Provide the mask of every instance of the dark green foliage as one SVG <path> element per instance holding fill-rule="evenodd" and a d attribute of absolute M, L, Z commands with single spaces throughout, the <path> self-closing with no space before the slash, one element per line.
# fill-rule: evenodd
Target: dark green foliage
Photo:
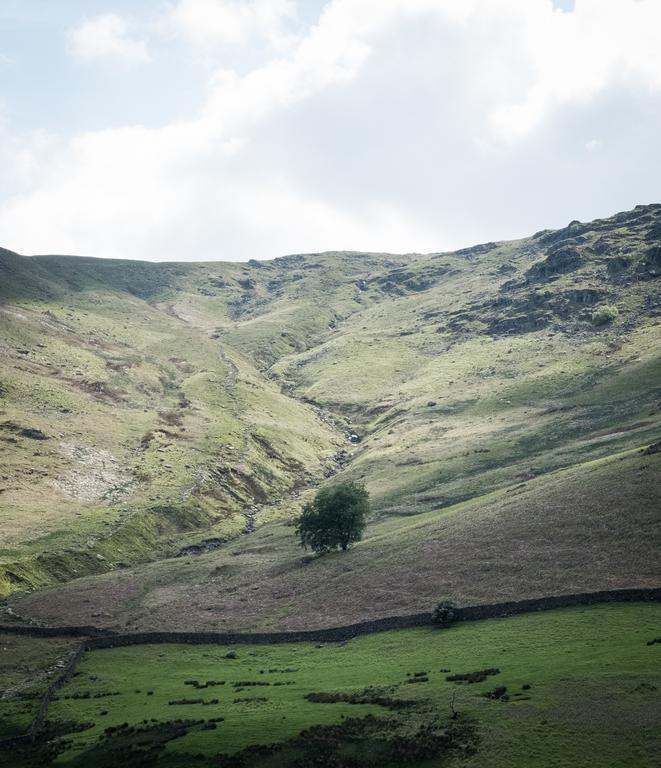
<path fill-rule="evenodd" d="M 219 686 L 224 685 L 226 681 L 208 680 L 204 683 L 200 683 L 199 681 L 190 679 L 184 681 L 184 685 L 189 685 L 196 689 L 205 689 L 209 687 Z"/>
<path fill-rule="evenodd" d="M 484 696 L 489 699 L 495 700 L 508 701 L 507 686 L 499 686 L 492 690 L 485 693 Z"/>
<path fill-rule="evenodd" d="M 364 487 L 352 482 L 347 482 L 320 489 L 312 503 L 305 506 L 296 528 L 296 532 L 304 548 L 309 548 L 318 553 L 323 553 L 339 548 L 346 551 L 351 544 L 361 539 L 365 526 L 365 517 L 369 510 L 369 494 Z"/>
<path fill-rule="evenodd" d="M 238 688 L 254 686 L 268 686 L 272 684 L 267 681 L 236 681 L 231 683 L 232 687 Z"/>
<path fill-rule="evenodd" d="M 0 425 L 0 429 L 14 433 L 19 435 L 19 436 L 35 440 L 40 440 L 42 441 L 50 438 L 42 431 L 38 429 L 30 427 L 25 427 L 10 421 L 6 421 Z"/>
<path fill-rule="evenodd" d="M 435 625 L 443 627 L 452 623 L 456 615 L 455 611 L 456 607 L 452 601 L 440 601 L 435 607 L 432 612 L 432 620 Z"/>
<path fill-rule="evenodd" d="M 484 681 L 489 676 L 499 674 L 500 670 L 497 668 L 488 668 L 485 669 L 467 673 L 460 673 L 447 676 L 445 680 L 452 682 L 460 682 L 475 683 Z"/>
<path fill-rule="evenodd" d="M 605 305 L 597 308 L 592 312 L 591 321 L 596 326 L 601 326 L 606 325 L 614 321 L 618 317 L 619 313 L 616 307 Z"/>
<path fill-rule="evenodd" d="M 368 688 L 359 692 L 347 693 L 338 691 L 330 692 L 313 692 L 305 695 L 306 699 L 314 703 L 333 703 L 344 702 L 352 704 L 372 704 L 394 710 L 405 709 L 415 707 L 418 702 L 414 700 L 407 700 L 392 697 L 383 693 L 383 689 L 373 688 Z"/>

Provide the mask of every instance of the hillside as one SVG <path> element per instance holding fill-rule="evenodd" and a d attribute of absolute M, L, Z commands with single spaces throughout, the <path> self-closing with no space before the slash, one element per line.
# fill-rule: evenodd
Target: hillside
<path fill-rule="evenodd" d="M 0 375 L 0 529 L 0 587 L 17 613 L 59 623 L 78 621 L 149 627 L 173 621 L 240 626 L 295 624 L 302 584 L 338 596 L 351 587 L 357 596 L 355 611 L 382 614 L 426 605 L 440 592 L 468 601 L 552 591 L 659 584 L 658 455 L 637 452 L 661 439 L 661 205 L 649 205 L 616 216 L 512 242 L 489 243 L 451 253 L 391 255 L 341 252 L 283 257 L 270 262 L 154 264 L 56 256 L 24 257 L 0 250 L 0 315 L 3 365 Z M 332 476 L 361 479 L 372 493 L 374 512 L 368 538 L 344 560 L 329 558 L 305 566 L 287 525 L 309 493 Z M 326 624 L 349 617 L 341 600 L 321 616 L 312 596 L 299 618 Z M 175 554 L 212 548 L 208 554 L 175 558 Z M 25 595 L 25 588 L 65 585 Z"/>

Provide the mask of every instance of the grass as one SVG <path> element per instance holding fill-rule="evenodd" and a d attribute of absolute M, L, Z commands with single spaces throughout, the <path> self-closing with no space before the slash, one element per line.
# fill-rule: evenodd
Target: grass
<path fill-rule="evenodd" d="M 632 450 L 517 483 L 513 486 L 453 506 L 402 517 L 384 517 L 369 524 L 364 540 L 347 552 L 306 560 L 290 525 L 274 522 L 204 555 L 172 559 L 74 581 L 60 587 L 14 598 L 11 602 L 16 611 L 48 623 L 97 623 L 105 626 L 156 629 L 306 628 L 341 625 L 369 618 L 429 610 L 440 597 L 453 599 L 462 605 L 613 588 L 656 586 L 661 582 L 658 557 L 661 535 L 658 501 L 661 495 L 661 454 L 645 456 Z"/>
<path fill-rule="evenodd" d="M 336 451 L 337 436 L 310 408 L 282 395 L 277 386 L 259 376 L 250 362 L 201 331 L 134 298 L 81 293 L 58 305 L 35 301 L 0 311 L 7 354 L 0 382 L 0 422 L 42 429 L 49 439 L 37 442 L 0 428 L 3 458 L 2 509 L 3 548 L 0 565 L 0 594 L 20 586 L 37 586 L 80 573 L 106 569 L 119 562 L 137 562 L 167 553 L 172 545 L 169 534 L 178 530 L 152 510 L 169 506 L 203 510 L 197 527 L 223 527 L 223 536 L 235 535 L 245 529 L 244 508 L 266 497 L 272 500 L 321 475 L 324 462 Z M 130 332 L 126 319 L 140 314 L 139 332 Z M 72 560 L 70 569 L 51 569 L 52 561 Z M 217 474 L 236 465 L 242 469 L 225 479 Z M 130 537 L 143 544 L 129 548 L 119 542 Z M 253 433 L 267 438 L 268 444 L 253 439 Z"/>
<path fill-rule="evenodd" d="M 59 672 L 59 666 L 75 646 L 75 642 L 58 638 L 41 639 L 0 633 L 0 740 L 25 733 L 28 729 L 37 711 L 43 694 L 51 678 Z"/>
<path fill-rule="evenodd" d="M 478 253 L 386 255 L 345 253 L 311 254 L 265 262 L 162 265 L 53 256 L 26 259 L 1 251 L 0 324 L 3 364 L 0 374 L 0 525 L 4 533 L 0 561 L 0 594 L 163 559 L 196 537 L 234 538 L 248 527 L 293 517 L 304 495 L 331 475 L 364 482 L 371 492 L 376 520 L 430 512 L 511 487 L 537 477 L 654 442 L 661 436 L 659 322 L 654 281 L 641 278 L 649 227 L 660 217 L 660 206 L 653 206 L 586 226 L 578 243 L 573 232 L 564 233 L 584 257 L 576 271 L 543 278 L 530 269 L 548 259 L 551 246 L 540 237 L 502 243 Z M 601 329 L 590 321 L 595 306 L 617 305 L 619 316 Z M 4 422 L 42 430 L 50 439 L 38 442 L 1 428 Z M 611 260 L 621 250 L 632 257 L 628 271 L 612 275 Z M 525 321 L 541 313 L 545 324 L 531 331 Z M 363 440 L 353 447 L 347 437 L 355 430 Z M 348 451 L 342 464 L 334 459 L 340 449 Z"/>
<path fill-rule="evenodd" d="M 658 691 L 661 681 L 658 659 L 661 646 L 645 644 L 660 631 L 661 607 L 653 604 L 613 604 L 463 624 L 445 630 L 419 629 L 384 633 L 337 644 L 295 644 L 271 646 L 140 646 L 89 652 L 82 661 L 77 675 L 60 693 L 48 712 L 52 720 L 95 723 L 90 729 L 69 735 L 69 746 L 54 762 L 58 765 L 83 765 L 104 750 L 95 745 L 106 727 L 174 720 L 223 718 L 212 731 L 196 726 L 166 744 L 158 765 L 205 765 L 214 754 L 236 752 L 250 745 L 289 741 L 306 728 L 370 714 L 392 718 L 391 732 L 412 733 L 421 722 L 432 722 L 437 729 L 448 720 L 452 698 L 462 718 L 474 720 L 479 738 L 478 752 L 459 761 L 456 765 L 518 768 L 539 766 L 652 767 L 661 748 Z M 374 704 L 314 703 L 304 697 L 311 692 L 352 694 L 373 687 L 382 695 L 414 702 L 412 707 L 395 711 Z M 472 685 L 447 682 L 447 675 L 496 667 L 500 672 Z M 289 746 L 281 756 L 246 763 L 250 765 L 285 765 Z M 484 695 L 498 686 L 506 686 L 509 701 L 490 700 Z M 226 681 L 221 685 L 197 689 L 184 681 Z M 218 700 L 217 704 L 169 704 L 180 699 Z M 427 681 L 412 685 L 408 682 L 423 671 Z M 113 694 L 99 698 L 79 698 L 105 692 Z M 263 684 L 241 687 L 244 681 Z M 230 649 L 238 658 L 225 658 Z"/>
<path fill-rule="evenodd" d="M 51 256 L 26 259 L 0 249 L 0 594 L 20 617 L 55 624 L 95 624 L 125 629 L 274 629 L 331 626 L 387 615 L 428 610 L 441 598 L 466 604 L 659 583 L 661 456 L 639 451 L 661 438 L 658 282 L 644 268 L 650 228 L 661 218 L 658 204 L 552 235 L 561 247 L 578 248 L 581 258 L 571 272 L 552 274 L 554 244 L 544 236 L 445 254 L 309 254 L 260 263 L 158 264 Z M 281 752 L 244 754 L 249 766 L 328 764 L 328 753 L 389 765 L 402 744 L 433 764 L 476 766 L 652 766 L 659 753 L 658 661 L 659 605 L 610 605 L 457 626 L 446 632 L 423 630 L 391 633 L 340 644 L 237 648 L 238 660 L 224 659 L 227 649 L 180 646 L 137 647 L 91 652 L 52 710 L 48 745 L 7 754 L 11 768 L 54 762 L 74 768 L 158 763 L 173 768 L 232 765 L 214 755 L 284 739 Z M 366 483 L 375 508 L 364 540 L 348 553 L 305 559 L 290 523 L 317 486 L 334 476 Z M 0 736 L 25 729 L 66 642 L 2 638 Z M 441 668 L 464 674 L 493 667 L 502 671 L 475 685 L 452 685 Z M 221 546 L 206 555 L 175 557 L 180 549 L 213 537 Z M 610 323 L 595 326 L 592 316 L 605 306 L 614 307 Z M 311 702 L 305 693 L 339 694 L 335 703 Z M 382 706 L 388 697 L 414 701 L 402 710 Z M 184 680 L 226 680 L 224 685 L 195 688 Z M 482 695 L 506 685 L 509 701 Z M 168 704 L 183 699 L 219 700 L 217 704 Z M 99 742 L 103 728 L 129 723 Z M 460 720 L 448 720 L 454 693 Z M 630 265 L 621 270 L 618 253 L 627 253 Z M 243 680 L 271 685 L 234 686 Z"/>

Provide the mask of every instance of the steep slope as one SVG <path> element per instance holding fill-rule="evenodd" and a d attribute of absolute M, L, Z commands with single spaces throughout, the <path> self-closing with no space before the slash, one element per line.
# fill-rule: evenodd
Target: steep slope
<path fill-rule="evenodd" d="M 0 376 L 0 434 L 2 438 L 0 591 L 8 592 L 175 554 L 183 547 L 207 548 L 260 524 L 294 515 L 311 488 L 333 474 L 364 480 L 372 494 L 376 520 L 434 511 L 571 466 L 650 444 L 661 437 L 661 360 L 659 338 L 661 255 L 661 205 L 650 205 L 606 219 L 507 243 L 490 243 L 452 253 L 402 255 L 338 253 L 291 256 L 269 262 L 156 264 L 54 256 L 26 258 L 0 251 L 0 316 L 3 366 Z"/>
<path fill-rule="evenodd" d="M 234 265 L 160 265 L 63 257 L 24 258 L 6 251 L 0 253 L 3 301 L 0 310 L 2 365 L 0 384 L 1 511 L 0 592 L 49 583 L 177 552 L 181 532 L 212 528 L 216 542 L 253 528 L 260 508 L 318 482 L 338 469 L 346 437 L 333 421 L 310 406 L 282 393 L 278 385 L 260 372 L 250 358 L 226 342 L 233 316 L 250 316 L 251 307 L 288 302 L 280 283 L 293 285 L 294 294 L 302 290 L 287 258 L 274 267 Z M 270 348 L 302 350 L 348 303 L 345 275 L 334 283 L 323 271 L 314 281 L 317 293 L 337 288 L 337 306 L 318 312 L 310 322 L 297 321 L 295 303 L 288 320 L 299 336 L 268 341 Z M 346 263 L 346 273 L 366 274 L 361 262 L 389 267 L 399 262 L 386 258 L 362 257 L 355 262 L 341 253 L 335 260 Z M 267 270 L 270 288 L 259 285 L 249 275 Z"/>
<path fill-rule="evenodd" d="M 587 225 L 572 224 L 566 229 L 511 243 L 489 244 L 454 254 L 434 255 L 368 281 L 364 293 L 376 302 L 351 317 L 322 346 L 279 362 L 273 368 L 298 395 L 345 415 L 364 441 L 346 474 L 364 479 L 383 512 L 406 514 L 453 503 L 520 480 L 661 437 L 661 347 L 660 343 L 661 207 L 653 206 Z M 379 302 L 385 290 L 391 299 Z"/>
<path fill-rule="evenodd" d="M 157 562 L 135 568 L 69 582 L 59 588 L 12 598 L 11 606 L 16 613 L 49 624 L 98 624 L 118 629 L 300 629 L 343 625 L 368 619 L 425 611 L 444 597 L 463 605 L 506 601 L 548 595 L 633 587 L 655 587 L 661 583 L 661 565 L 657 556 L 661 543 L 661 452 L 648 455 L 636 451 L 556 472 L 449 508 L 405 518 L 397 517 L 370 524 L 363 541 L 348 552 L 317 558 L 303 557 L 290 525 L 273 523 L 212 553 Z"/>

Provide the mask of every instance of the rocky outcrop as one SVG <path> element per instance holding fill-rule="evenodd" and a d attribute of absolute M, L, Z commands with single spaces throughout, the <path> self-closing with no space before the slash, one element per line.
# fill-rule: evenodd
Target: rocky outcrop
<path fill-rule="evenodd" d="M 564 245 L 550 251 L 548 255 L 543 261 L 532 266 L 526 273 L 527 278 L 530 282 L 547 280 L 551 278 L 577 270 L 583 265 L 584 260 L 576 247 Z"/>

